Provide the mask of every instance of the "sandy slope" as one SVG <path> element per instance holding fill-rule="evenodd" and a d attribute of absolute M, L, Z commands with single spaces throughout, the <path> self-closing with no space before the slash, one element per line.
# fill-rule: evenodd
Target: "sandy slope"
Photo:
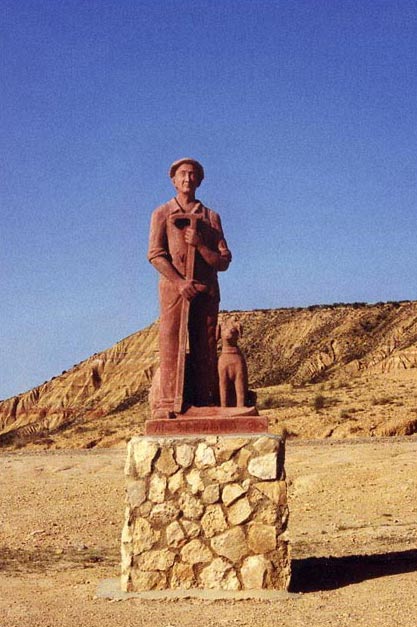
<path fill-rule="evenodd" d="M 274 393 L 260 390 L 259 399 L 267 407 L 282 410 L 278 418 L 295 418 L 295 423 L 289 425 L 299 437 L 351 437 L 371 435 L 407 435 L 417 432 L 417 418 L 414 392 L 417 374 L 417 300 L 399 303 L 391 303 L 314 306 L 306 308 L 246 311 L 232 314 L 242 323 L 244 332 L 240 342 L 248 363 L 250 387 L 258 389 L 267 386 L 280 386 Z M 31 390 L 0 402 L 0 448 L 19 448 L 33 445 L 43 448 L 92 448 L 98 446 L 110 447 L 143 425 L 148 409 L 146 400 L 153 372 L 158 362 L 158 327 L 154 324 L 124 339 L 105 351 L 94 355 Z M 311 418 L 316 418 L 312 405 L 314 398 L 322 393 L 322 386 L 325 390 L 326 401 L 324 410 L 306 434 L 305 424 L 312 425 Z"/>
<path fill-rule="evenodd" d="M 293 549 L 293 587 L 297 594 L 280 601 L 200 601 L 154 602 L 134 600 L 114 602 L 95 599 L 96 584 L 104 578 L 117 576 L 120 528 L 123 515 L 123 479 L 124 449 L 3 453 L 0 460 L 1 522 L 0 583 L 0 627 L 114 627 L 136 627 L 147 625 L 166 627 L 196 625 L 323 626 L 350 627 L 354 625 L 415 627 L 417 620 L 417 436 L 403 438 L 305 442 L 289 442 L 286 467 L 290 483 L 291 533 Z"/>

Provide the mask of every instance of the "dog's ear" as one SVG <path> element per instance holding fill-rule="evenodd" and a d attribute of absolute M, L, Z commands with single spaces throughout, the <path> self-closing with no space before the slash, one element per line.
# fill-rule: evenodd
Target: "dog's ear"
<path fill-rule="evenodd" d="M 216 327 L 216 341 L 219 341 L 221 337 L 221 324 L 218 324 Z"/>

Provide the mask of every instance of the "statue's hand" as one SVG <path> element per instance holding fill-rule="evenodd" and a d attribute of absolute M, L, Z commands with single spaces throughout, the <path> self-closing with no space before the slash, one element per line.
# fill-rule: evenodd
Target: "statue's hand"
<path fill-rule="evenodd" d="M 192 280 L 185 279 L 180 282 L 178 287 L 180 295 L 186 300 L 192 301 L 197 294 L 207 291 L 207 286 Z"/>
<path fill-rule="evenodd" d="M 186 300 L 191 301 L 198 293 L 195 285 L 195 281 L 185 279 L 179 283 L 179 292 L 182 297 Z"/>
<path fill-rule="evenodd" d="M 197 230 L 190 227 L 188 227 L 185 231 L 184 236 L 185 242 L 190 245 L 194 247 L 196 247 L 202 244 L 201 236 L 200 235 Z"/>

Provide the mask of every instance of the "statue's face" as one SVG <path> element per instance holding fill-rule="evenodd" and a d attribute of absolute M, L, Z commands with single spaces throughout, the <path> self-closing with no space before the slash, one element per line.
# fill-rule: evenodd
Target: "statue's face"
<path fill-rule="evenodd" d="M 176 170 L 174 175 L 172 179 L 173 184 L 175 188 L 178 192 L 186 193 L 186 194 L 195 192 L 200 183 L 199 179 L 199 175 L 196 167 L 192 164 L 186 163 L 182 163 Z"/>

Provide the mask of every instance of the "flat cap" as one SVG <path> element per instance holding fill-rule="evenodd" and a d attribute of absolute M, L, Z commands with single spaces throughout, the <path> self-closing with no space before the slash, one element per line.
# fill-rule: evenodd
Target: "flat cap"
<path fill-rule="evenodd" d="M 200 183 L 204 180 L 204 170 L 202 165 L 195 159 L 186 157 L 187 158 L 182 158 L 176 161 L 170 166 L 169 173 L 170 179 L 174 176 L 176 171 L 181 164 L 188 163 L 194 165 L 199 175 Z"/>

